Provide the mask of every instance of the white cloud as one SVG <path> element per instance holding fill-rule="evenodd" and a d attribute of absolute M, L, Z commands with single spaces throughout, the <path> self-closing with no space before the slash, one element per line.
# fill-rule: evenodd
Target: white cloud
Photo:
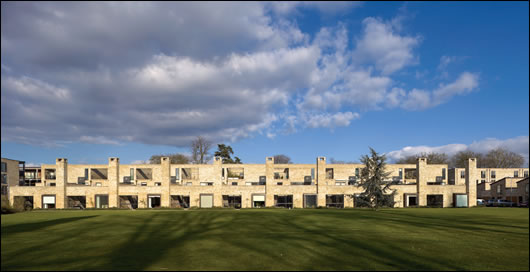
<path fill-rule="evenodd" d="M 357 113 L 347 112 L 339 112 L 334 114 L 318 114 L 310 115 L 306 116 L 306 120 L 305 121 L 308 127 L 313 128 L 317 128 L 322 127 L 331 128 L 345 126 L 349 126 L 350 122 L 355 119 L 357 119 L 361 116 Z"/>
<path fill-rule="evenodd" d="M 91 136 L 81 136 L 79 139 L 80 142 L 88 143 L 93 144 L 100 144 L 113 145 L 117 145 L 121 144 L 117 141 L 108 139 L 106 137 L 102 136 L 95 136 L 97 137 Z"/>
<path fill-rule="evenodd" d="M 363 24 L 364 28 L 362 37 L 357 41 L 357 45 L 354 54 L 355 59 L 371 62 L 375 63 L 375 67 L 385 75 L 389 75 L 399 70 L 408 65 L 418 62 L 412 51 L 420 43 L 421 39 L 419 36 L 414 37 L 408 36 L 400 36 L 391 22 L 386 23 L 377 18 L 369 17 L 363 20 Z"/>

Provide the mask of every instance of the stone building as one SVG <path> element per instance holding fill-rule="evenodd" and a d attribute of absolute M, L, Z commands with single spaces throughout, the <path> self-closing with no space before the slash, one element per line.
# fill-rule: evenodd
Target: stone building
<path fill-rule="evenodd" d="M 35 208 L 117 208 L 194 207 L 236 207 L 247 208 L 270 207 L 300 208 L 323 207 L 356 207 L 357 196 L 364 191 L 359 185 L 362 164 L 328 164 L 325 157 L 317 157 L 315 164 L 274 164 L 274 157 L 267 157 L 264 164 L 223 164 L 221 158 L 214 158 L 213 164 L 170 164 L 169 158 L 161 157 L 161 164 L 120 164 L 119 158 L 108 158 L 108 164 L 69 164 L 66 158 L 57 158 L 55 164 L 44 164 L 38 169 L 28 168 L 24 174 L 25 182 L 8 188 L 10 202 L 19 201 L 30 203 Z M 388 164 L 387 169 L 390 173 L 390 177 L 396 184 L 390 188 L 396 192 L 394 196 L 395 207 L 423 206 L 458 207 L 476 206 L 477 192 L 477 184 L 481 178 L 482 169 L 476 168 L 476 159 L 469 159 L 466 163 L 466 167 L 461 169 L 448 169 L 448 164 L 428 164 L 426 158 L 419 158 L 416 164 Z M 486 171 L 497 171 L 497 179 L 504 173 L 515 173 L 511 171 L 486 169 Z M 33 174 L 26 175 L 30 170 Z"/>

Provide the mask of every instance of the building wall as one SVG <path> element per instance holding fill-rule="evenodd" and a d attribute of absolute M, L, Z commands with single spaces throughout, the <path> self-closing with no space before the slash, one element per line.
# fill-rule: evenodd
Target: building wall
<path fill-rule="evenodd" d="M 251 208 L 252 195 L 260 194 L 265 195 L 265 206 L 274 207 L 274 195 L 293 195 L 293 207 L 302 208 L 304 204 L 304 195 L 317 195 L 317 206 L 326 207 L 326 195 L 344 195 L 344 207 L 354 207 L 354 196 L 363 192 L 362 187 L 347 185 L 349 177 L 355 176 L 355 169 L 365 167 L 360 164 L 326 164 L 326 157 L 318 157 L 315 164 L 274 164 L 273 157 L 268 157 L 265 164 L 222 164 L 220 158 L 215 158 L 212 164 L 204 165 L 188 164 L 184 165 L 170 164 L 169 158 L 163 157 L 160 164 L 127 165 L 119 163 L 119 158 L 109 158 L 108 164 L 100 165 L 73 165 L 63 158 L 56 159 L 56 165 L 41 165 L 43 182 L 36 186 L 13 186 L 10 191 L 10 201 L 13 202 L 14 196 L 34 196 L 34 206 L 38 208 L 42 207 L 42 195 L 56 195 L 56 208 L 65 208 L 67 196 L 86 196 L 87 208 L 95 207 L 95 195 L 109 195 L 109 207 L 119 207 L 119 196 L 137 196 L 139 208 L 146 208 L 148 195 L 161 195 L 161 206 L 169 208 L 172 196 L 180 195 L 189 196 L 191 207 L 200 207 L 200 194 L 212 194 L 214 207 L 221 207 L 223 195 L 241 196 L 242 208 Z M 453 194 L 467 194 L 469 206 L 476 206 L 476 180 L 480 172 L 475 161 L 470 160 L 464 169 L 466 177 L 463 181 L 459 179 L 453 186 L 448 184 L 449 171 L 447 164 L 428 164 L 426 159 L 421 159 L 415 164 L 389 164 L 387 170 L 390 174 L 390 178 L 399 177 L 399 169 L 402 169 L 403 177 L 402 183 L 391 187 L 395 194 L 396 207 L 404 207 L 404 199 L 406 195 L 417 195 L 419 206 L 426 206 L 428 195 L 443 195 L 443 207 L 453 207 Z M 86 185 L 78 185 L 78 177 L 84 177 L 84 170 L 95 168 L 107 170 L 107 179 L 94 179 L 90 174 Z M 136 169 L 145 168 L 151 169 L 152 179 L 139 180 Z M 244 173 L 243 178 L 228 178 L 227 169 L 242 168 Z M 274 172 L 289 167 L 289 179 L 274 179 Z M 405 168 L 417 169 L 417 178 L 413 180 L 405 178 Z M 182 168 L 194 169 L 193 179 L 183 179 Z M 130 169 L 135 169 L 133 185 L 123 184 L 124 178 L 130 176 Z M 56 180 L 46 179 L 45 169 L 56 169 Z M 311 185 L 302 185 L 306 176 L 311 176 L 311 169 L 315 169 Z M 333 168 L 333 178 L 328 177 L 325 171 L 329 168 Z M 266 176 L 266 185 L 259 185 L 260 176 Z M 179 177 L 173 184 L 171 180 L 176 174 L 179 168 Z M 445 169 L 445 177 L 442 178 L 442 169 Z M 147 186 L 140 186 L 143 181 Z M 53 182 L 57 186 L 49 186 Z M 284 185 L 277 185 L 280 181 Z M 231 184 L 237 181 L 237 185 Z"/>

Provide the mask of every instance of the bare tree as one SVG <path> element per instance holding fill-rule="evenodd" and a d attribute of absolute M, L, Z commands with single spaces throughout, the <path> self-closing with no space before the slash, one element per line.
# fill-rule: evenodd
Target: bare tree
<path fill-rule="evenodd" d="M 503 148 L 497 148 L 492 150 L 491 150 L 484 156 L 485 164 L 490 168 L 513 168 L 522 167 L 525 161 L 524 157 L 518 154 Z"/>
<path fill-rule="evenodd" d="M 290 157 L 283 154 L 279 154 L 274 156 L 274 164 L 287 164 L 292 163 Z"/>
<path fill-rule="evenodd" d="M 450 167 L 457 168 L 465 168 L 465 162 L 470 158 L 476 158 L 477 160 L 477 167 L 481 168 L 486 167 L 486 162 L 482 153 L 479 153 L 468 150 L 464 150 L 466 151 L 461 151 L 452 156 L 451 161 Z"/>
<path fill-rule="evenodd" d="M 438 153 L 434 152 L 428 153 L 422 152 L 422 153 L 405 157 L 400 159 L 395 163 L 398 164 L 416 164 L 418 158 L 427 158 L 427 163 L 430 164 L 448 164 L 449 162 L 449 157 L 444 153 Z"/>
<path fill-rule="evenodd" d="M 190 145 L 191 153 L 191 161 L 196 164 L 206 164 L 211 158 L 211 154 L 210 156 L 209 151 L 211 148 L 212 144 L 213 143 L 201 136 L 197 136 L 196 139 L 191 142 L 191 147 Z"/>

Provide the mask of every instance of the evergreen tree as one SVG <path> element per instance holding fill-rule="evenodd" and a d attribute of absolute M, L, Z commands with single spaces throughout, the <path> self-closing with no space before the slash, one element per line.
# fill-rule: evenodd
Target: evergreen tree
<path fill-rule="evenodd" d="M 370 148 L 370 156 L 364 154 L 361 158 L 361 162 L 365 165 L 361 172 L 361 180 L 360 185 L 365 190 L 357 201 L 362 206 L 367 206 L 375 210 L 381 207 L 388 206 L 393 207 L 394 201 L 395 190 L 392 191 L 389 187 L 396 182 L 389 180 L 390 172 L 385 172 L 386 164 L 386 155 L 379 155 L 374 149 Z"/>

